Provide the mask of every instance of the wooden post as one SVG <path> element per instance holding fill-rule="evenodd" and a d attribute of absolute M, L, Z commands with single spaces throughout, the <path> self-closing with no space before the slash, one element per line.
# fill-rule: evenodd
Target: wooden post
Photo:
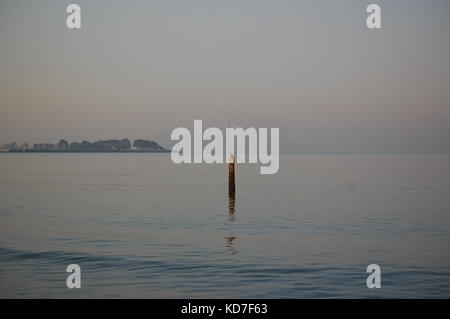
<path fill-rule="evenodd" d="M 234 222 L 235 218 L 235 158 L 233 154 L 230 154 L 228 161 L 228 177 L 229 199 L 229 220 Z M 230 250 L 232 254 L 236 254 L 233 243 L 237 236 L 233 236 L 233 231 L 229 236 L 225 238 L 227 242 L 227 246 Z"/>
<path fill-rule="evenodd" d="M 234 198 L 235 194 L 235 158 L 231 153 L 228 162 L 228 180 L 229 196 Z"/>

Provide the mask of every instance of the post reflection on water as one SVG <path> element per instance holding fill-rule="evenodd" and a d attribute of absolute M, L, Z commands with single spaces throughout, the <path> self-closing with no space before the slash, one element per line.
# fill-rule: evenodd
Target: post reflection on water
<path fill-rule="evenodd" d="M 228 210 L 229 216 L 229 221 L 234 223 L 235 219 L 235 192 L 230 191 L 229 194 Z M 234 231 L 231 231 L 229 235 L 223 238 L 226 240 L 226 246 L 231 253 L 231 254 L 235 254 L 237 253 L 234 247 L 234 245 L 233 241 L 237 238 L 234 234 Z"/>

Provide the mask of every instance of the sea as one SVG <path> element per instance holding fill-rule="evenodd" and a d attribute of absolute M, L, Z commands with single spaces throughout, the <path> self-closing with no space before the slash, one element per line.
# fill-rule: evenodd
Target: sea
<path fill-rule="evenodd" d="M 169 153 L 0 153 L 0 298 L 401 298 L 450 298 L 450 154 L 280 154 L 279 174 L 261 176 L 258 164 L 236 164 L 236 192 L 234 197 L 228 193 L 226 164 L 173 164 Z M 66 284 L 68 276 L 67 265 L 78 264 L 81 270 L 81 288 L 69 289 Z M 381 288 L 367 287 L 367 267 L 372 264 L 380 265 Z"/>

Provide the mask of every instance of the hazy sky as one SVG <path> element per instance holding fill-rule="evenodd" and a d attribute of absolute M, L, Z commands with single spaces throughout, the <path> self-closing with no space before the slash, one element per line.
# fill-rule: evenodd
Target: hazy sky
<path fill-rule="evenodd" d="M 292 0 L 160 0 L 32 1 L 0 0 L 0 143 L 21 142 L 55 142 L 60 138 L 72 140 L 114 138 L 149 138 L 166 145 L 170 143 L 170 132 L 179 125 L 192 128 L 194 119 L 203 119 L 205 126 L 225 127 L 227 122 L 235 126 L 280 127 L 281 151 L 450 151 L 450 0 L 386 0 L 298 1 Z M 382 30 L 369 30 L 366 26 L 366 6 L 376 2 L 382 7 Z M 66 6 L 70 3 L 80 4 L 82 11 L 82 30 L 69 30 L 66 26 Z"/>

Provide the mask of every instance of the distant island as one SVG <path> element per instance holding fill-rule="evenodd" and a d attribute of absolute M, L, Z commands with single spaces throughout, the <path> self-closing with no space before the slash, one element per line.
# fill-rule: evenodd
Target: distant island
<path fill-rule="evenodd" d="M 61 139 L 57 144 L 47 143 L 36 143 L 31 146 L 27 143 L 23 143 L 19 144 L 14 142 L 10 144 L 5 144 L 0 147 L 0 152 L 168 152 L 170 151 L 164 148 L 154 141 L 141 139 L 135 140 L 132 145 L 128 138 L 122 139 L 99 140 L 94 142 L 85 141 L 69 143 L 66 139 Z"/>

